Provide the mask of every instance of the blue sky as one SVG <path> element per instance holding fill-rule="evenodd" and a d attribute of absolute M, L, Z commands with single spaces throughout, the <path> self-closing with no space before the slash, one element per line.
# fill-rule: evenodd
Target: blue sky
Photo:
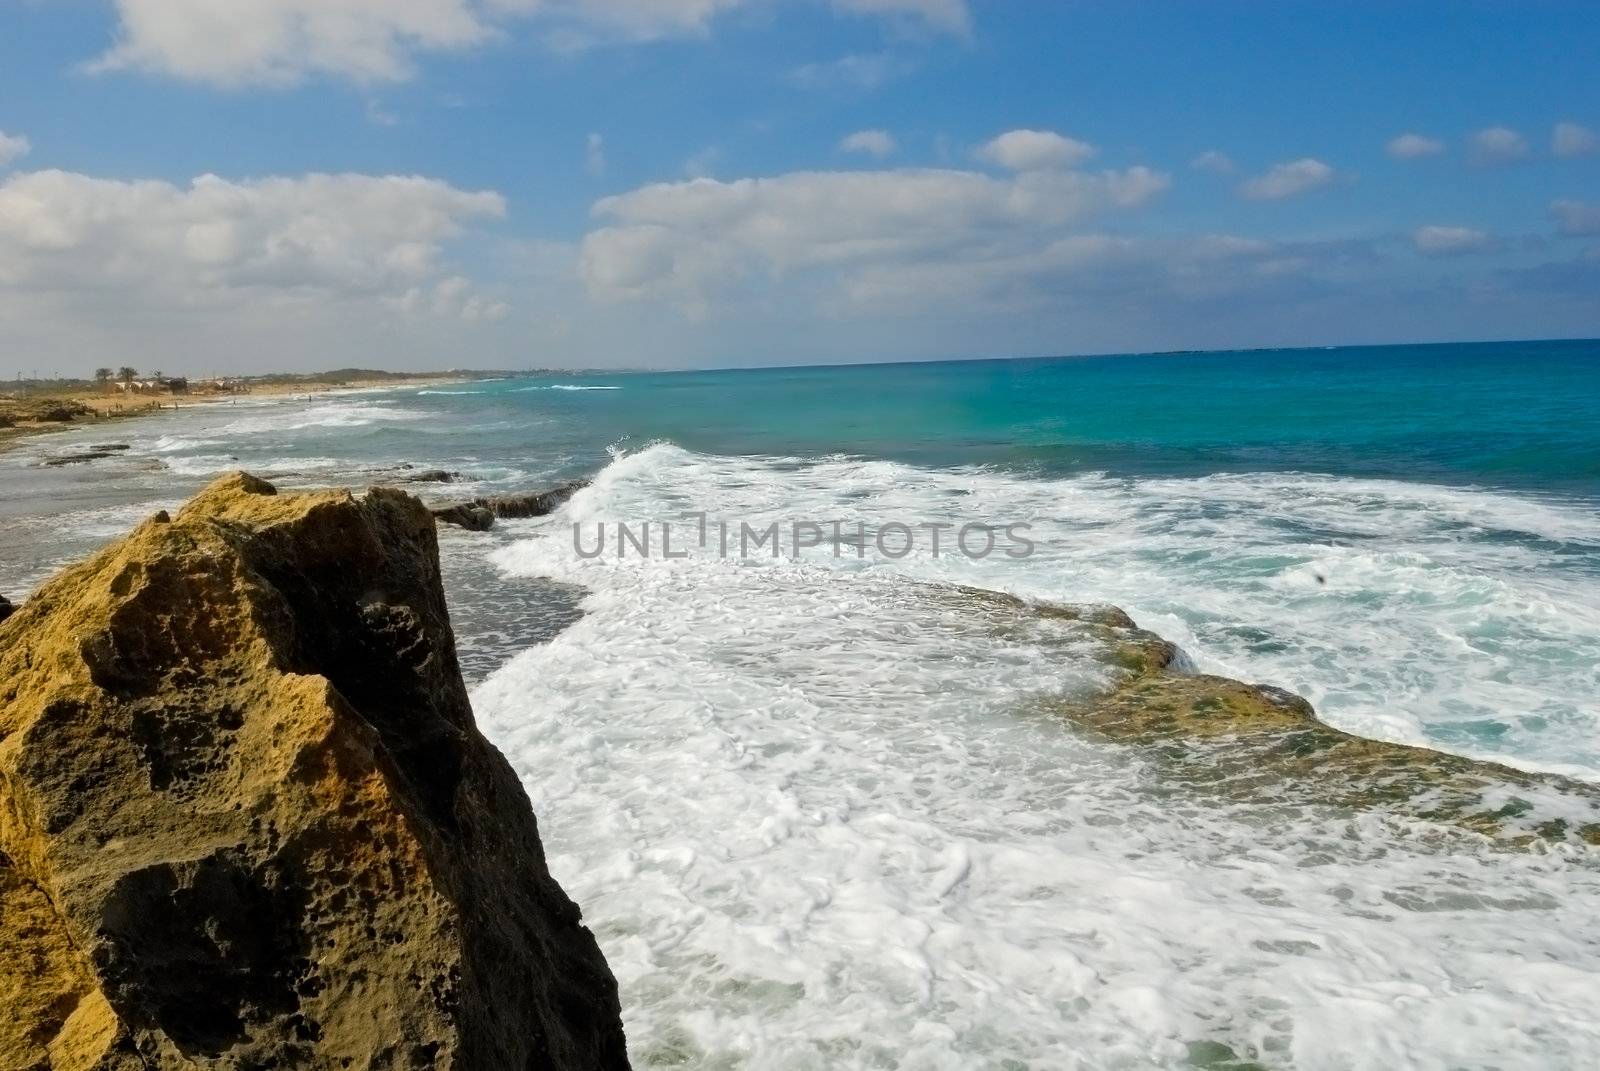
<path fill-rule="evenodd" d="M 1600 21 L 1591 3 L 846 0 L 0 0 L 0 315 L 8 326 L 0 371 L 78 374 L 99 363 L 197 372 L 359 364 L 397 367 L 698 366 L 1600 334 Z"/>

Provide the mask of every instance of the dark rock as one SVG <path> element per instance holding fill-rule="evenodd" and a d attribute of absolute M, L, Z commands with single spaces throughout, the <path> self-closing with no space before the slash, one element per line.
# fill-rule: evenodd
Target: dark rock
<path fill-rule="evenodd" d="M 530 803 L 512 766 L 478 733 L 461 676 L 441 583 L 435 523 L 419 500 L 395 490 L 278 495 L 271 485 L 239 473 L 216 482 L 175 516 L 155 515 L 123 540 L 49 581 L 0 627 L 0 1006 L 0 1068 L 111 1071 L 276 1068 L 602 1069 L 627 1067 L 616 984 L 578 909 L 549 874 Z"/>
<path fill-rule="evenodd" d="M 440 469 L 434 469 L 408 474 L 405 482 L 414 483 L 452 483 L 459 477 L 458 473 Z"/>
<path fill-rule="evenodd" d="M 432 514 L 436 521 L 455 525 L 476 532 L 486 531 L 493 527 L 495 520 L 494 514 L 486 508 L 469 503 L 432 510 Z"/>
<path fill-rule="evenodd" d="M 113 451 L 97 449 L 48 459 L 43 464 L 49 467 L 58 467 L 86 463 L 115 456 Z"/>
<path fill-rule="evenodd" d="M 495 519 L 522 519 L 548 515 L 589 484 L 587 479 L 570 481 L 541 492 L 479 498 L 453 506 L 438 508 L 433 511 L 435 518 L 444 523 L 456 524 L 474 531 L 482 531 L 492 527 Z"/>
<path fill-rule="evenodd" d="M 4 596 L 0 596 L 0 622 L 2 622 L 11 616 L 15 611 L 16 607 Z"/>
<path fill-rule="evenodd" d="M 131 447 L 127 444 L 91 444 L 89 449 L 97 451 L 128 451 Z"/>

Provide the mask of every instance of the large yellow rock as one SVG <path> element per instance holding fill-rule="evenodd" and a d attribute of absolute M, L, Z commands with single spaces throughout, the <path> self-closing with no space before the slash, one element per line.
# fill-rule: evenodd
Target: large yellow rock
<path fill-rule="evenodd" d="M 578 910 L 548 873 L 530 805 L 512 769 L 474 728 L 440 584 L 434 520 L 416 499 L 395 491 L 285 495 L 242 473 L 216 482 L 173 518 L 160 514 L 87 562 L 61 573 L 0 626 L 0 1069 L 245 1068 L 453 1068 L 462 1071 L 626 1066 L 615 982 Z"/>

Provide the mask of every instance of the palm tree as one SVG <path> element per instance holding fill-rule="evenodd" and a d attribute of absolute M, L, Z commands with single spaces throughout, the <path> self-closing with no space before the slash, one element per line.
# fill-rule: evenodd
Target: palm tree
<path fill-rule="evenodd" d="M 113 376 L 113 369 L 106 367 L 95 368 L 93 375 L 94 379 L 99 386 L 102 393 L 105 393 Z"/>
<path fill-rule="evenodd" d="M 118 370 L 117 375 L 123 385 L 125 392 L 131 394 L 133 381 L 137 378 L 138 374 L 137 370 L 128 366 L 123 366 Z"/>

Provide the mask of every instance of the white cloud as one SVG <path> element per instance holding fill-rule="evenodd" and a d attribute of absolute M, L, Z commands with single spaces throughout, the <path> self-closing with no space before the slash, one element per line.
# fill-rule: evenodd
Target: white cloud
<path fill-rule="evenodd" d="M 783 278 L 812 271 L 825 273 L 824 288 L 846 288 L 869 269 L 900 270 L 931 260 L 953 266 L 1023 253 L 1065 236 L 1068 227 L 1095 214 L 1145 203 L 1168 186 L 1167 177 L 1143 168 L 1104 172 L 1030 171 L 1005 180 L 971 171 L 909 169 L 865 172 L 796 172 L 771 178 L 656 184 L 598 202 L 593 213 L 605 223 L 584 238 L 579 267 L 591 295 L 606 299 L 669 298 L 690 312 L 704 309 L 717 293 L 755 280 Z"/>
<path fill-rule="evenodd" d="M 958 35 L 969 34 L 971 27 L 971 16 L 965 0 L 832 0 L 836 9 L 853 13 L 908 18 L 932 29 Z"/>
<path fill-rule="evenodd" d="M 605 173 L 607 165 L 603 136 L 596 132 L 592 132 L 587 135 L 585 142 L 585 169 L 588 174 L 595 177 L 601 176 Z"/>
<path fill-rule="evenodd" d="M 116 44 L 88 66 L 95 71 L 133 70 L 226 87 L 251 85 L 290 86 L 314 77 L 344 78 L 366 86 L 410 78 L 417 54 L 464 50 L 499 38 L 523 25 L 556 49 L 580 48 L 611 41 L 637 42 L 707 34 L 720 14 L 756 4 L 760 0 L 229 0 L 113 0 L 119 19 Z M 834 0 L 833 7 L 842 13 L 887 18 L 964 36 L 971 29 L 966 0 Z"/>
<path fill-rule="evenodd" d="M 1573 199 L 1559 199 L 1551 203 L 1550 210 L 1563 234 L 1575 236 L 1587 236 L 1600 235 L 1600 202 L 1586 202 Z"/>
<path fill-rule="evenodd" d="M 1391 158 L 1398 160 L 1412 160 L 1439 155 L 1443 152 L 1445 147 L 1443 141 L 1414 133 L 1405 133 L 1391 139 L 1386 145 L 1386 151 Z"/>
<path fill-rule="evenodd" d="M 1097 150 L 1091 145 L 1053 132 L 1027 129 L 1018 129 L 1001 134 L 980 148 L 977 155 L 984 161 L 1019 172 L 1075 167 L 1093 157 Z"/>
<path fill-rule="evenodd" d="M 1189 165 L 1192 169 L 1219 175 L 1231 175 L 1237 173 L 1237 165 L 1227 154 L 1215 149 L 1204 152 L 1194 158 Z"/>
<path fill-rule="evenodd" d="M 1593 155 L 1600 151 L 1600 137 L 1591 129 L 1570 121 L 1564 121 L 1556 124 L 1552 136 L 1552 152 L 1559 158 L 1574 158 Z"/>
<path fill-rule="evenodd" d="M 1449 256 L 1485 252 L 1494 248 L 1494 240 L 1483 231 L 1457 226 L 1428 225 L 1418 228 L 1412 235 L 1413 245 L 1418 252 L 1430 256 Z"/>
<path fill-rule="evenodd" d="M 312 75 L 338 75 L 363 84 L 401 80 L 410 75 L 412 51 L 458 49 L 485 42 L 492 32 L 470 0 L 235 0 L 224 5 L 212 0 L 115 0 L 121 20 L 118 43 L 92 66 L 99 70 L 139 70 L 225 86 L 252 84 L 288 85 Z"/>
<path fill-rule="evenodd" d="M 1277 200 L 1301 195 L 1328 186 L 1335 180 L 1336 174 L 1332 167 L 1314 158 L 1304 158 L 1294 161 L 1276 164 L 1263 174 L 1241 184 L 1240 191 L 1243 196 L 1256 200 Z"/>
<path fill-rule="evenodd" d="M 31 149 L 31 142 L 23 135 L 9 135 L 0 130 L 0 168 L 3 168 L 29 153 Z"/>
<path fill-rule="evenodd" d="M 502 217 L 506 206 L 498 193 L 462 191 L 439 181 L 414 177 L 317 174 L 236 182 L 205 174 L 184 187 L 158 181 L 117 181 L 56 170 L 17 174 L 0 186 L 0 282 L 17 294 L 49 295 L 92 316 L 121 297 L 150 311 L 202 308 L 225 311 L 260 302 L 304 304 L 374 301 L 405 302 L 412 291 L 433 290 L 450 275 L 442 265 L 442 245 L 474 221 Z M 444 292 L 463 313 L 477 299 L 454 284 Z"/>
<path fill-rule="evenodd" d="M 1480 165 L 1492 165 L 1510 163 L 1527 157 L 1530 151 L 1526 139 L 1515 130 L 1502 126 L 1495 126 L 1476 131 L 1469 139 L 1469 147 L 1473 161 Z"/>
<path fill-rule="evenodd" d="M 888 132 L 878 129 L 870 129 L 856 132 L 847 136 L 840 141 L 838 147 L 840 151 L 860 153 L 879 158 L 884 158 L 894 153 L 897 147 L 895 139 Z"/>

